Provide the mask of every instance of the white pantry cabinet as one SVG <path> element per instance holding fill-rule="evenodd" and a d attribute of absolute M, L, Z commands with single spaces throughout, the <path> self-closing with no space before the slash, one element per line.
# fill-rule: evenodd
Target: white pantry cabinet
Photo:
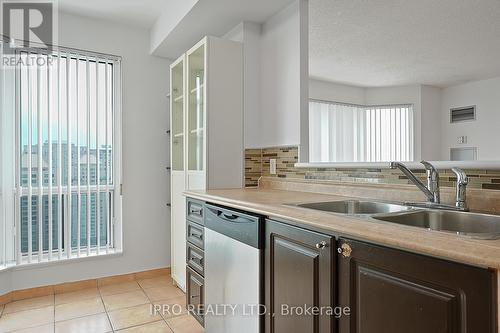
<path fill-rule="evenodd" d="M 172 277 L 179 287 L 185 290 L 186 282 L 186 202 L 183 192 L 187 190 L 198 190 L 222 188 L 242 188 L 244 183 L 243 104 L 243 56 L 241 43 L 209 36 L 203 39 L 173 63 L 170 68 L 170 85 L 171 183 L 171 259 Z"/>

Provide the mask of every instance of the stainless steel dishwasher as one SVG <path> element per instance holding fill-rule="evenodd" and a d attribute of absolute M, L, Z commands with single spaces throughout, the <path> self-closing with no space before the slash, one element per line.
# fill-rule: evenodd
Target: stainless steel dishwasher
<path fill-rule="evenodd" d="M 263 303 L 262 291 L 263 283 L 262 265 L 263 257 L 263 218 L 245 213 L 238 212 L 221 207 L 207 204 L 205 208 L 205 333 L 255 333 L 262 332 L 262 319 L 259 315 L 258 305 Z"/>

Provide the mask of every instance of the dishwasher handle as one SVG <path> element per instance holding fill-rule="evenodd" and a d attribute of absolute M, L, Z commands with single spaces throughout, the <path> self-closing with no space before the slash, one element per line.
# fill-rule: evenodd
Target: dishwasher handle
<path fill-rule="evenodd" d="M 231 212 L 230 214 L 224 212 L 218 209 L 211 207 L 207 207 L 208 211 L 209 210 L 219 218 L 228 222 L 237 223 L 250 223 L 254 222 L 254 220 L 244 217 L 246 216 L 237 215 Z"/>
<path fill-rule="evenodd" d="M 207 203 L 205 206 L 205 211 L 204 220 L 206 229 L 211 230 L 243 243 L 258 249 L 263 249 L 263 233 L 264 221 L 263 217 L 241 212 L 223 207 L 212 205 Z"/>

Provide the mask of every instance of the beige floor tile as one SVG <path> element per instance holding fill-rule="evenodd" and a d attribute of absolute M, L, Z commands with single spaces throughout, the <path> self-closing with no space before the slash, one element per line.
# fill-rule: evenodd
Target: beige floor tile
<path fill-rule="evenodd" d="M 116 332 L 123 333 L 173 333 L 166 323 L 163 321 L 158 321 L 156 322 L 147 324 L 133 327 L 126 329 L 118 331 Z"/>
<path fill-rule="evenodd" d="M 103 295 L 110 295 L 122 293 L 132 291 L 139 290 L 140 288 L 139 284 L 135 281 L 131 281 L 129 282 L 113 284 L 107 284 L 99 287 L 102 296 Z"/>
<path fill-rule="evenodd" d="M 96 288 L 87 288 L 89 289 L 84 289 L 76 291 L 58 294 L 55 295 L 55 303 L 56 305 L 74 302 L 80 301 L 92 298 L 100 297 L 99 290 Z"/>
<path fill-rule="evenodd" d="M 117 330 L 148 323 L 158 321 L 163 319 L 159 314 L 153 314 L 152 308 L 151 304 L 144 304 L 128 308 L 112 311 L 108 313 L 110 318 L 113 329 Z"/>
<path fill-rule="evenodd" d="M 65 321 L 57 322 L 55 325 L 55 333 L 101 333 L 112 332 L 111 324 L 106 313 L 102 313 L 100 314 L 82 317 Z"/>
<path fill-rule="evenodd" d="M 8 332 L 16 330 L 38 326 L 53 323 L 54 319 L 54 306 L 49 306 L 41 308 L 24 311 L 16 312 L 8 314 L 3 314 L 0 320 L 0 332 Z"/>
<path fill-rule="evenodd" d="M 55 306 L 55 321 L 61 321 L 96 314 L 105 312 L 104 306 L 100 297 L 93 298 L 75 302 L 62 304 Z"/>
<path fill-rule="evenodd" d="M 162 315 L 165 318 L 169 318 L 174 316 L 178 316 L 182 315 L 187 314 L 186 304 L 186 300 L 185 296 L 180 296 L 182 297 L 177 297 L 165 300 L 154 301 L 153 304 L 156 308 Z"/>
<path fill-rule="evenodd" d="M 171 285 L 172 286 L 165 287 L 153 288 L 149 289 L 145 289 L 145 292 L 150 299 L 151 301 L 164 300 L 180 297 L 184 296 L 184 293 L 180 289 L 176 287 Z"/>
<path fill-rule="evenodd" d="M 149 300 L 142 290 L 137 290 L 139 291 L 135 291 L 118 294 L 102 296 L 105 306 L 108 311 L 124 308 L 135 306 L 137 305 L 149 303 Z"/>
<path fill-rule="evenodd" d="M 33 327 L 31 328 L 23 329 L 14 331 L 11 333 L 54 333 L 54 325 L 53 323 L 45 325 Z"/>
<path fill-rule="evenodd" d="M 54 298 L 53 294 L 48 296 L 45 296 L 26 299 L 12 302 L 5 305 L 4 312 L 5 314 L 10 313 L 40 308 L 52 305 L 54 305 Z"/>
<path fill-rule="evenodd" d="M 144 279 L 138 280 L 139 283 L 143 289 L 155 288 L 162 287 L 168 287 L 173 286 L 173 281 L 170 276 L 160 276 L 153 278 Z"/>
<path fill-rule="evenodd" d="M 183 315 L 185 316 L 174 317 L 166 320 L 167 323 L 172 330 L 176 333 L 203 333 L 204 331 L 202 326 L 198 322 L 195 318 L 190 315 Z"/>

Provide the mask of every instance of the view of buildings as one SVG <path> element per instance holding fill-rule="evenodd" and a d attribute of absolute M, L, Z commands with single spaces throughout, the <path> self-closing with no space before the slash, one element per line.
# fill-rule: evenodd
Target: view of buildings
<path fill-rule="evenodd" d="M 80 241 L 81 247 L 85 247 L 88 241 L 87 234 L 87 224 L 90 224 L 90 244 L 94 247 L 97 243 L 97 203 L 99 199 L 99 217 L 100 245 L 106 245 L 108 237 L 107 232 L 107 223 L 111 223 L 108 214 L 111 209 L 113 191 L 111 186 L 112 174 L 112 147 L 100 146 L 98 155 L 97 149 L 90 149 L 72 144 L 69 148 L 67 143 L 61 143 L 61 163 L 59 163 L 58 142 L 52 142 L 52 170 L 49 170 L 49 144 L 47 141 L 42 147 L 41 170 L 39 166 L 39 145 L 31 145 L 31 154 L 27 145 L 22 148 L 21 161 L 20 180 L 23 193 L 20 204 L 21 230 L 21 249 L 23 253 L 28 252 L 28 231 L 30 198 L 27 194 L 30 178 L 32 187 L 31 204 L 32 251 L 37 253 L 39 246 L 39 222 L 41 213 L 42 229 L 43 251 L 47 251 L 49 247 L 49 223 L 52 223 L 52 246 L 54 250 L 58 249 L 59 232 L 61 232 L 61 249 L 65 247 L 64 240 L 68 230 L 64 230 L 65 219 L 71 218 L 71 243 L 72 249 L 78 245 L 78 225 L 80 225 Z M 49 222 L 49 202 L 48 189 L 50 174 L 52 174 L 52 218 Z M 68 189 L 68 149 L 71 149 L 71 189 Z M 99 196 L 97 192 L 97 160 L 99 154 Z M 107 176 L 109 180 L 110 188 L 109 193 L 104 192 Z M 61 200 L 59 201 L 59 171 L 61 178 Z M 78 169 L 80 173 L 80 194 L 78 190 Z M 71 190 L 71 208 L 68 208 L 69 196 Z M 88 185 L 90 185 L 90 200 L 88 200 Z M 42 188 L 38 187 L 41 176 Z M 29 172 L 30 160 L 31 156 L 31 172 Z M 78 165 L 78 153 L 81 158 Z M 61 225 L 61 230 L 57 229 Z"/>

